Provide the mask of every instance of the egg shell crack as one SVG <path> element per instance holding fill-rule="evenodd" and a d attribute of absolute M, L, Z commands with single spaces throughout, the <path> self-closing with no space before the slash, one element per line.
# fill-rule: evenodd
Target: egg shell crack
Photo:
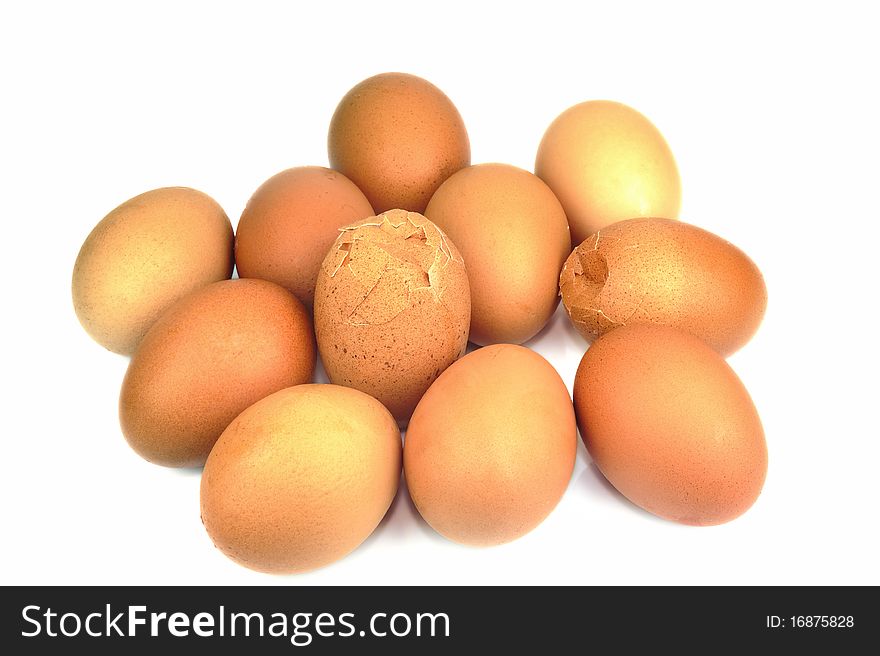
<path fill-rule="evenodd" d="M 590 236 L 577 247 L 563 266 L 559 281 L 559 291 L 573 324 L 585 339 L 591 341 L 611 330 L 635 323 L 652 323 L 675 326 L 699 336 L 721 353 L 728 355 L 744 344 L 757 329 L 766 307 L 766 288 L 759 270 L 746 254 L 718 236 L 684 222 L 660 218 L 636 218 L 615 223 Z"/>
<path fill-rule="evenodd" d="M 440 284 L 439 271 L 446 268 L 450 261 L 463 262 L 449 246 L 446 236 L 438 229 L 427 230 L 420 215 L 402 210 L 393 210 L 380 215 L 381 220 L 362 223 L 341 228 L 342 239 L 337 244 L 335 265 L 327 271 L 328 277 L 334 278 L 343 267 L 348 267 L 353 277 L 372 281 L 343 319 L 350 324 L 360 326 L 380 325 L 392 321 L 413 304 L 413 294 L 427 289 L 434 301 L 441 303 L 445 288 Z M 389 294 L 376 291 L 391 287 L 405 290 L 405 294 L 391 295 L 396 302 L 388 303 Z M 372 266 L 360 267 L 354 266 L 360 255 L 364 261 L 372 262 Z M 415 240 L 425 245 L 426 249 L 413 248 L 406 243 Z M 376 296 L 381 296 L 382 303 L 372 307 Z"/>

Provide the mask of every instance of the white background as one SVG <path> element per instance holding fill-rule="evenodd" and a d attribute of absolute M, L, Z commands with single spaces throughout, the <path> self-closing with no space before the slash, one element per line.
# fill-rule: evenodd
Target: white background
<path fill-rule="evenodd" d="M 880 584 L 878 553 L 880 438 L 878 427 L 878 222 L 880 218 L 880 105 L 876 96 L 880 50 L 870 3 L 734 3 L 720 10 L 712 3 L 559 3 L 448 2 L 216 3 L 23 3 L 0 10 L 0 220 L 3 232 L 2 413 L 0 417 L 1 583 L 231 584 L 448 583 L 657 584 Z M 117 394 L 127 361 L 91 342 L 74 318 L 69 287 L 74 258 L 91 228 L 115 205 L 145 190 L 166 185 L 190 185 L 215 196 L 235 223 L 252 191 L 267 177 L 291 165 L 326 165 L 326 130 L 335 105 L 351 85 L 389 69 L 416 73 L 439 85 L 457 105 L 469 130 L 474 163 L 501 160 L 530 170 L 542 132 L 556 115 L 575 102 L 596 98 L 620 99 L 642 111 L 662 130 L 676 155 L 683 182 L 682 218 L 715 232 L 745 249 L 765 272 L 770 304 L 762 329 L 730 362 L 750 390 L 765 427 L 771 462 L 764 492 L 750 512 L 723 527 L 691 528 L 656 519 L 629 504 L 602 480 L 581 447 L 571 485 L 556 511 L 532 533 L 509 545 L 481 550 L 455 545 L 432 533 L 403 493 L 377 532 L 350 557 L 313 574 L 282 577 L 257 574 L 235 565 L 214 549 L 199 520 L 198 474 L 150 466 L 128 448 L 117 427 Z M 584 344 L 559 312 L 531 346 L 551 360 L 570 387 Z"/>

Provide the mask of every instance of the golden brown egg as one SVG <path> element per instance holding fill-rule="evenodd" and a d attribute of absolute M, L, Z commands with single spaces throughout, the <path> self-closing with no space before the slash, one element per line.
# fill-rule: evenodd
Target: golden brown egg
<path fill-rule="evenodd" d="M 75 263 L 72 280 L 72 292 L 75 311 L 83 327 L 94 340 L 109 350 L 131 355 L 152 324 L 166 308 L 185 295 L 212 282 L 230 278 L 233 270 L 233 235 L 230 221 L 220 206 L 206 194 L 183 186 L 153 190 L 126 201 L 107 215 L 92 231 L 83 244 Z"/>
<path fill-rule="evenodd" d="M 574 412 L 566 387 L 554 368 L 537 353 L 517 345 L 493 345 L 473 351 L 448 368 L 427 391 L 413 414 L 405 440 L 404 465 L 408 489 L 422 517 L 438 532 L 456 542 L 483 546 L 509 542 L 532 530 L 552 511 L 564 493 L 573 471 L 577 438 Z"/>
<path fill-rule="evenodd" d="M 161 465 L 182 467 L 202 465 L 216 440 L 231 421 L 243 410 L 258 400 L 280 389 L 311 381 L 315 364 L 315 345 L 310 318 L 302 305 L 290 292 L 271 282 L 253 279 L 221 281 L 197 291 L 176 303 L 152 326 L 129 365 L 120 394 L 120 420 L 123 433 L 133 449 L 146 459 Z"/>
<path fill-rule="evenodd" d="M 470 341 L 482 345 L 497 343 L 523 343 L 542 329 L 558 304 L 558 274 L 571 249 L 568 225 L 561 205 L 547 185 L 532 173 L 504 164 L 482 164 L 463 168 L 443 183 L 432 198 L 425 212 L 426 216 L 446 232 L 460 250 L 465 261 L 470 285 L 472 303 Z"/>
<path fill-rule="evenodd" d="M 338 235 L 340 227 L 375 214 L 363 193 L 344 175 L 323 167 L 310 166 L 289 169 L 275 175 L 260 186 L 249 201 L 239 221 L 235 242 L 236 264 L 240 278 L 258 278 L 278 283 L 292 292 L 310 310 L 313 304 L 315 282 L 321 262 Z"/>
<path fill-rule="evenodd" d="M 318 348 L 330 381 L 366 392 L 381 401 L 401 423 L 405 424 L 422 395 L 442 371 L 465 352 L 470 318 L 470 298 L 467 276 L 461 256 L 454 244 L 432 223 L 420 214 L 394 210 L 355 223 L 343 230 L 323 262 L 317 281 L 314 312 Z"/>
<path fill-rule="evenodd" d="M 243 411 L 222 434 L 208 458 L 201 481 L 201 517 L 207 531 L 217 547 L 230 558 L 247 567 L 265 572 L 292 573 L 315 569 L 342 558 L 363 542 L 374 531 L 393 500 L 401 477 L 401 436 L 391 415 L 378 401 L 356 390 L 327 384 L 295 386 L 272 394 Z"/>
<path fill-rule="evenodd" d="M 631 324 L 608 333 L 595 342 L 583 357 L 577 372 L 574 389 L 574 403 L 583 440 L 597 466 L 613 486 L 634 503 L 663 518 L 694 525 L 719 524 L 736 518 L 752 505 L 762 489 L 767 467 L 767 451 L 761 422 L 749 394 L 733 370 L 713 349 L 691 334 L 666 326 Z"/>
<path fill-rule="evenodd" d="M 365 194 L 375 211 L 379 213 L 396 208 L 423 213 L 431 196 L 443 181 L 456 171 L 470 163 L 470 147 L 467 132 L 457 109 L 442 91 L 424 79 L 403 73 L 384 73 L 363 81 L 350 90 L 340 102 L 332 118 L 328 138 L 329 159 L 332 168 L 341 172 L 353 181 Z"/>
<path fill-rule="evenodd" d="M 750 258 L 735 246 L 715 235 L 698 227 L 674 220 L 647 218 L 618 222 L 591 236 L 576 248 L 567 260 L 560 276 L 560 291 L 564 305 L 578 330 L 588 341 L 620 326 L 637 323 L 651 323 L 675 326 L 699 336 L 725 357 L 745 345 L 757 330 L 766 309 L 767 293 L 762 275 Z"/>
<path fill-rule="evenodd" d="M 676 219 L 680 208 L 681 188 L 678 170 L 670 148 L 657 128 L 639 112 L 621 103 L 600 100 L 581 103 L 566 110 L 548 128 L 540 144 L 534 172 L 549 185 L 559 199 L 568 218 L 573 244 L 579 244 L 589 235 L 614 222 L 635 217 L 655 216 Z"/>

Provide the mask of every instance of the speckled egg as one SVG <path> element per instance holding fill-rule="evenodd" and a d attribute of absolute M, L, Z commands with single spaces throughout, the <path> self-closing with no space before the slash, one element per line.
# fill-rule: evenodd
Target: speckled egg
<path fill-rule="evenodd" d="M 471 352 L 442 373 L 422 399 L 412 417 L 404 446 L 404 466 L 408 489 L 422 517 L 439 533 L 457 542 L 481 547 L 512 541 L 537 527 L 557 505 L 569 482 L 574 466 L 577 439 L 574 411 L 566 387 L 554 368 L 539 354 L 518 345 L 492 345 Z"/>
<path fill-rule="evenodd" d="M 422 395 L 441 372 L 465 352 L 470 321 L 470 296 L 466 271 L 459 251 L 443 232 L 421 214 L 394 210 L 355 223 L 344 228 L 321 265 L 316 288 L 314 314 L 318 348 L 330 381 L 366 392 L 381 401 L 401 423 L 405 424 Z"/>
<path fill-rule="evenodd" d="M 258 278 L 274 282 L 290 290 L 308 309 L 312 309 L 315 284 L 321 262 L 338 235 L 341 227 L 360 219 L 373 216 L 374 212 L 363 193 L 350 180 L 340 173 L 323 167 L 308 166 L 288 169 L 277 174 L 262 184 L 249 200 L 237 226 L 235 245 L 236 265 L 240 278 Z"/>
<path fill-rule="evenodd" d="M 762 489 L 767 469 L 767 449 L 760 419 L 745 386 L 721 356 L 699 338 L 669 326 L 634 325 L 619 328 L 598 339 L 585 354 L 577 371 L 574 388 L 574 404 L 583 441 L 597 466 L 614 487 L 635 504 L 663 518 L 694 525 L 720 524 L 738 517 L 754 503 Z"/>
<path fill-rule="evenodd" d="M 470 163 L 470 144 L 462 118 L 450 99 L 438 87 L 419 77 L 402 73 L 383 73 L 360 82 L 343 97 L 332 118 L 328 136 L 329 159 L 331 167 L 347 176 L 363 191 L 376 212 L 399 209 L 423 213 L 431 196 L 441 183 L 453 173 Z"/>
<path fill-rule="evenodd" d="M 313 374 L 316 356 L 311 321 L 304 307 L 290 292 L 271 282 L 259 280 L 229 280 L 212 284 L 182 299 L 168 310 L 150 329 L 130 363 L 122 385 L 119 408 L 122 431 L 132 448 L 147 460 L 161 465 L 183 467 L 202 465 L 216 440 L 231 421 L 243 410 L 258 400 L 285 387 L 309 382 Z"/>
<path fill-rule="evenodd" d="M 201 482 L 201 518 L 210 538 L 225 555 L 248 568 L 273 573 L 299 573 L 324 566 L 350 553 L 373 532 L 391 504 L 399 485 L 401 466 L 401 437 L 393 418 L 377 400 L 355 390 L 330 384 L 293 386 L 262 399 L 236 417 L 219 438 L 206 463 Z"/>
<path fill-rule="evenodd" d="M 592 235 L 575 249 L 565 263 L 559 281 L 563 304 L 577 329 L 588 341 L 626 324 L 649 323 L 673 326 L 697 335 L 725 357 L 749 341 L 759 327 L 767 305 L 767 291 L 761 272 L 750 258 L 734 245 L 707 231 L 686 223 L 666 219 L 646 218 L 619 222 Z"/>
<path fill-rule="evenodd" d="M 480 345 L 499 343 L 521 343 L 531 338 L 543 328 L 558 304 L 558 278 L 560 270 L 571 249 L 568 225 L 561 205 L 547 185 L 532 173 L 506 164 L 481 164 L 462 169 L 446 180 L 432 197 L 424 214 L 450 236 L 464 257 L 469 277 L 472 303 L 470 341 Z"/>
<path fill-rule="evenodd" d="M 570 224 L 573 244 L 579 244 L 590 234 L 615 222 L 636 217 L 656 216 L 677 219 L 681 203 L 681 184 L 678 169 L 671 150 L 659 130 L 641 113 L 622 103 L 603 100 L 595 100 L 581 103 L 569 108 L 556 118 L 544 134 L 536 156 L 535 173 L 549 185 L 561 202 Z"/>
<path fill-rule="evenodd" d="M 109 350 L 128 355 L 132 354 L 149 328 L 168 307 L 187 294 L 210 283 L 229 278 L 233 270 L 233 235 L 231 223 L 222 208 L 206 194 L 185 186 L 152 190 L 130 199 L 109 213 L 91 232 L 82 246 L 75 263 L 72 278 L 73 307 L 83 327 L 94 340 Z"/>

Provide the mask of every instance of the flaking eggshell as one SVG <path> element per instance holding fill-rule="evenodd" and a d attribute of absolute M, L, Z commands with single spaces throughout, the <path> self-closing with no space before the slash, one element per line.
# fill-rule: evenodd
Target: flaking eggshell
<path fill-rule="evenodd" d="M 440 184 L 454 172 L 470 164 L 470 146 L 467 132 L 459 112 L 449 98 L 433 84 L 417 76 L 401 73 L 384 73 L 364 80 L 351 89 L 340 102 L 331 120 L 328 136 L 329 165 L 351 179 L 364 193 L 377 213 L 399 208 L 421 213 Z"/>
<path fill-rule="evenodd" d="M 238 273 L 241 278 L 260 278 L 279 284 L 291 291 L 308 309 L 312 308 L 316 278 L 323 258 L 338 235 L 340 227 L 375 214 L 364 195 L 353 182 L 340 173 L 323 167 L 309 166 L 288 169 L 277 174 L 262 184 L 249 200 L 239 220 L 235 240 L 235 254 Z"/>
<path fill-rule="evenodd" d="M 604 335 L 589 348 L 579 365 L 574 386 L 574 404 L 583 441 L 597 466 L 615 488 L 637 505 L 661 517 L 686 524 L 709 525 L 730 521 L 747 510 L 757 500 L 766 476 L 767 450 L 761 422 L 747 390 L 729 365 L 713 349 L 694 336 L 669 326 L 627 325 Z"/>
<path fill-rule="evenodd" d="M 577 437 L 575 417 L 569 393 L 555 369 L 541 355 L 518 345 L 492 345 L 471 352 L 444 371 L 420 401 L 409 424 L 404 447 L 404 469 L 409 492 L 420 514 L 434 529 L 451 540 L 469 545 L 486 546 L 508 542 L 525 534 L 541 523 L 557 504 L 566 489 L 574 467 Z"/>
<path fill-rule="evenodd" d="M 271 282 L 253 279 L 221 281 L 207 286 L 177 302 L 153 325 L 129 364 L 122 386 L 119 408 L 122 431 L 131 447 L 144 458 L 158 464 L 177 467 L 202 466 L 219 435 L 239 413 L 258 400 L 277 390 L 311 381 L 316 359 L 314 337 L 310 318 L 304 307 L 290 292 Z"/>
<path fill-rule="evenodd" d="M 472 301 L 470 340 L 479 345 L 498 343 L 522 343 L 540 332 L 558 305 L 558 275 L 571 250 L 568 224 L 561 205 L 549 187 L 532 173 L 509 165 L 492 163 L 470 166 L 455 173 L 441 185 L 429 202 L 425 215 L 448 234 L 461 252 L 466 262 Z"/>
<path fill-rule="evenodd" d="M 357 222 L 343 229 L 324 260 L 317 279 L 314 312 L 317 342 L 322 361 L 331 382 L 360 390 L 375 397 L 387 407 L 401 424 L 405 424 L 422 395 L 442 371 L 463 354 L 466 348 L 471 306 L 467 274 L 459 251 L 440 229 L 422 215 L 401 210 L 394 210 Z"/>
<path fill-rule="evenodd" d="M 84 329 L 97 342 L 109 350 L 126 355 L 132 354 L 147 331 L 165 309 L 187 294 L 212 282 L 230 278 L 233 270 L 233 235 L 231 223 L 221 207 L 212 198 L 201 192 L 187 187 L 172 187 L 148 191 L 121 204 L 100 221 L 85 240 L 75 262 L 72 279 L 72 293 L 75 312 Z"/>
<path fill-rule="evenodd" d="M 326 384 L 297 386 L 279 391 L 257 402 L 236 417 L 219 438 L 206 463 L 201 482 L 201 518 L 212 541 L 226 556 L 251 569 L 276 573 L 295 573 L 315 569 L 342 558 L 362 543 L 378 525 L 396 495 L 401 471 L 401 436 L 391 414 L 376 400 L 356 390 Z"/>
<path fill-rule="evenodd" d="M 681 182 L 673 154 L 661 133 L 644 115 L 624 104 L 605 100 L 593 100 L 574 105 L 557 117 L 544 134 L 536 156 L 535 173 L 549 185 L 561 202 L 569 221 L 573 244 L 578 244 L 591 234 L 617 221 L 636 217 L 657 216 L 673 219 L 678 218 L 681 201 Z"/>
<path fill-rule="evenodd" d="M 740 249 L 712 233 L 692 225 L 668 219 L 644 218 L 616 223 L 591 236 L 577 247 L 565 262 L 559 281 L 562 301 L 575 327 L 589 341 L 621 326 L 642 322 L 674 326 L 698 336 L 724 356 L 732 354 L 751 339 L 761 323 L 767 304 L 767 290 L 761 273 L 752 260 Z"/>

